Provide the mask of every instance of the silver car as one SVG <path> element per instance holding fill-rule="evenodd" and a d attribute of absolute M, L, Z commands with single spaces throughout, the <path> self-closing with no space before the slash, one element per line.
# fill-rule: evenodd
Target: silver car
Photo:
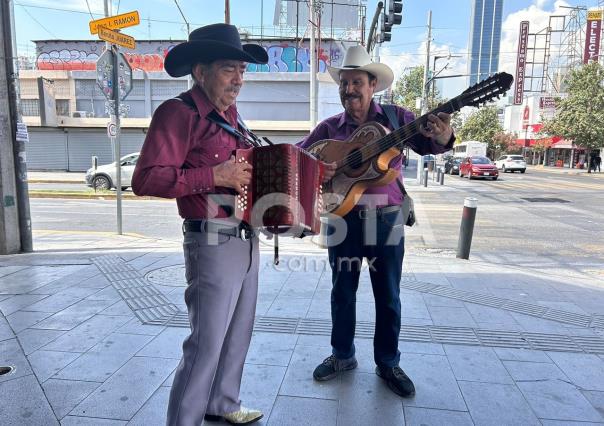
<path fill-rule="evenodd" d="M 524 174 L 526 170 L 526 163 L 524 157 L 521 155 L 503 155 L 495 161 L 495 166 L 499 169 L 504 173 L 510 171 L 510 172 L 519 171 Z"/>
<path fill-rule="evenodd" d="M 114 161 L 113 163 L 100 166 L 95 169 L 91 167 L 86 173 L 86 184 L 98 190 L 108 190 L 112 188 L 116 188 L 116 165 Z M 121 158 L 121 189 L 124 190 L 131 186 L 132 175 L 140 154 L 138 151 L 127 155 Z"/>

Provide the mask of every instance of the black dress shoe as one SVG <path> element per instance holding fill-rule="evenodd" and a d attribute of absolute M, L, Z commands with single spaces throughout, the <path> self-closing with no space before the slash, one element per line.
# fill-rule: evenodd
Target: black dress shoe
<path fill-rule="evenodd" d="M 390 368 L 376 366 L 376 374 L 387 382 L 390 389 L 398 395 L 402 397 L 410 397 L 415 395 L 415 388 L 413 383 L 409 377 L 404 372 L 399 366 L 397 366 Z"/>
<path fill-rule="evenodd" d="M 223 417 L 218 415 L 205 414 L 204 416 L 204 420 L 206 421 L 213 422 L 217 422 L 221 421 Z"/>

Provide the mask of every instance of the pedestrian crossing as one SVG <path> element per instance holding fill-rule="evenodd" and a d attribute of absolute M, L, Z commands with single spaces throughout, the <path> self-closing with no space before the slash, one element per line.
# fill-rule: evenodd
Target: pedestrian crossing
<path fill-rule="evenodd" d="M 502 190 L 524 190 L 536 192 L 568 190 L 604 191 L 604 179 L 599 179 L 591 181 L 565 180 L 557 179 L 554 181 L 549 181 L 518 178 L 501 178 L 496 181 L 479 181 L 475 180 L 471 181 L 465 180 L 450 180 L 445 184 L 459 188 L 471 186 L 477 189 L 488 189 L 493 191 Z"/>

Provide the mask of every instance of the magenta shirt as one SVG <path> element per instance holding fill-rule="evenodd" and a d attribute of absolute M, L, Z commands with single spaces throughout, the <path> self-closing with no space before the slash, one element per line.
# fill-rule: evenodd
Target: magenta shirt
<path fill-rule="evenodd" d="M 326 139 L 345 140 L 359 127 L 345 111 L 324 120 L 302 141 L 296 145 L 306 148 L 318 141 Z M 402 202 L 403 197 L 396 180 L 385 186 L 368 188 L 358 203 L 355 208 L 373 208 L 388 205 L 396 205 Z M 446 146 L 442 146 L 435 141 L 418 133 L 411 141 L 409 145 L 415 152 L 421 155 L 443 153 L 452 148 L 455 138 L 453 136 Z M 372 101 L 370 105 L 367 121 L 375 121 L 394 131 L 380 105 Z M 402 126 L 416 119 L 412 112 L 397 106 L 396 110 L 399 123 Z M 400 171 L 403 157 L 399 155 L 390 162 L 389 167 Z M 376 198 L 370 196 L 373 194 L 380 196 Z M 402 173 L 400 179 L 402 180 Z"/>
<path fill-rule="evenodd" d="M 247 147 L 235 137 L 205 117 L 215 109 L 205 94 L 197 85 L 183 95 L 190 96 L 196 105 L 196 111 L 178 99 L 171 99 L 162 103 L 155 112 L 146 136 L 132 179 L 132 188 L 135 194 L 171 198 L 176 198 L 180 217 L 191 219 L 200 219 L 228 216 L 214 197 L 222 195 L 231 200 L 234 193 L 231 189 L 214 185 L 212 167 L 228 160 L 235 149 Z M 225 113 L 228 121 L 233 127 L 237 127 L 237 111 L 234 104 Z"/>

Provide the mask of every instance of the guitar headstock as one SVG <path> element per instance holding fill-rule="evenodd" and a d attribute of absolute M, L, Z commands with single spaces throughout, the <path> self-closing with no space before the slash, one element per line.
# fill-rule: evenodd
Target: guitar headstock
<path fill-rule="evenodd" d="M 472 106 L 477 107 L 490 101 L 496 98 L 499 99 L 501 95 L 505 94 L 510 88 L 514 79 L 512 75 L 504 72 L 500 72 L 468 88 L 457 97 L 463 106 Z"/>

